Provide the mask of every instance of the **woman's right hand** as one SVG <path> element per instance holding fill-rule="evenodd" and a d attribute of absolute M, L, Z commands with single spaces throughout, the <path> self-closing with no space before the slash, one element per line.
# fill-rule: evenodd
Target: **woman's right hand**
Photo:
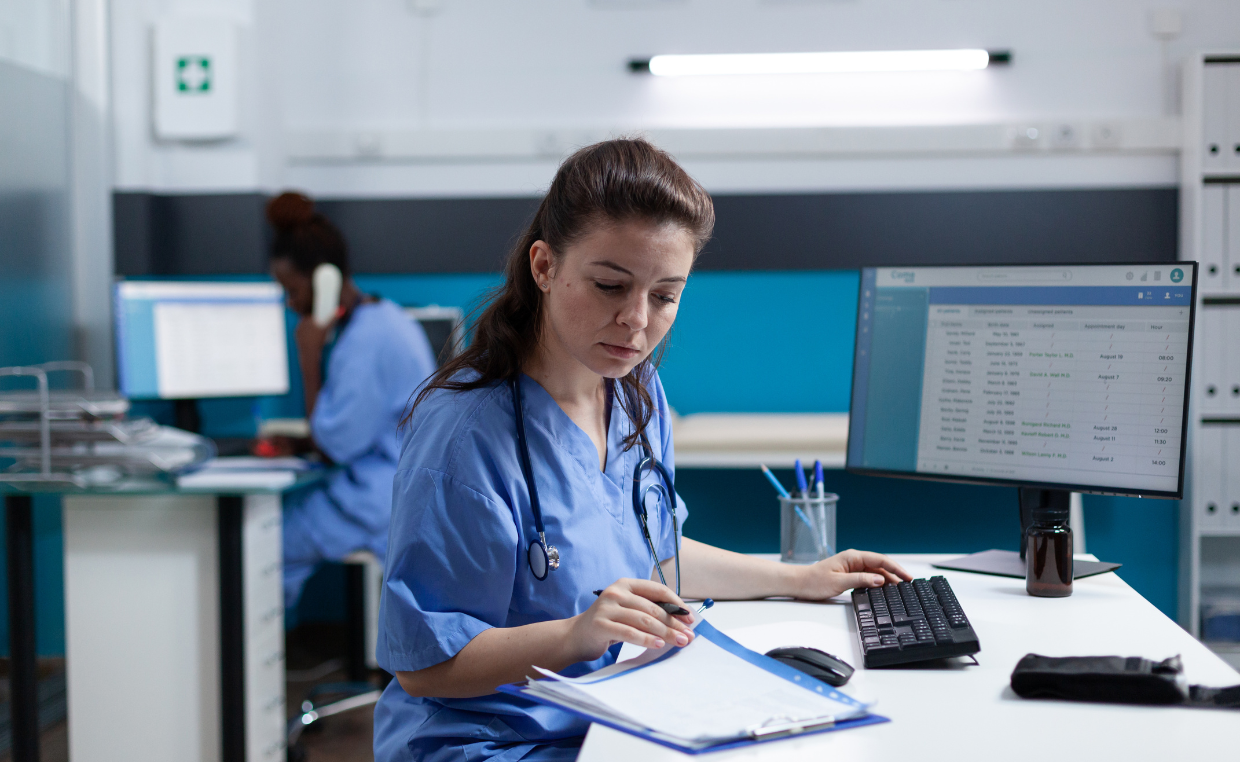
<path fill-rule="evenodd" d="M 578 661 L 598 659 L 612 645 L 618 642 L 625 642 L 647 648 L 662 648 L 667 642 L 679 646 L 687 645 L 693 638 L 692 624 L 693 614 L 674 616 L 665 612 L 657 603 L 668 602 L 689 610 L 688 606 L 668 587 L 653 581 L 636 579 L 620 579 L 603 590 L 590 608 L 573 618 L 570 633 L 571 646 L 579 656 Z"/>

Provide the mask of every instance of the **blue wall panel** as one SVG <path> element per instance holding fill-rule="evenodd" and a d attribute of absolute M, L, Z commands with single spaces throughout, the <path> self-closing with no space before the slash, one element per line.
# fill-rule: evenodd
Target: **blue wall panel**
<path fill-rule="evenodd" d="M 846 412 L 849 400 L 858 278 L 856 270 L 813 272 L 698 272 L 691 277 L 661 372 L 671 404 L 682 414 L 702 412 Z M 1015 490 L 857 476 L 837 471 L 827 473 L 827 488 L 842 495 L 838 525 L 840 547 L 860 547 L 889 552 L 970 552 L 994 547 L 1016 549 L 1018 530 Z M 1176 608 L 1176 504 L 1172 502 L 1087 496 L 1085 500 L 1089 548 L 1100 557 L 1125 563 L 1120 575 L 1170 617 Z M 690 507 L 689 536 L 742 552 L 778 552 L 778 512 L 769 487 L 756 470 L 680 470 L 676 484 Z M 403 304 L 436 304 L 471 309 L 501 278 L 493 274 L 358 275 L 360 287 Z M 294 391 L 284 397 L 204 401 L 202 411 L 206 432 L 218 436 L 247 436 L 253 433 L 255 411 L 262 417 L 301 415 L 300 385 L 294 371 Z M 342 616 L 336 569 L 326 569 L 300 612 L 290 612 L 289 622 L 331 620 Z M 792 483 L 791 472 L 781 472 L 784 483 Z"/>
<path fill-rule="evenodd" d="M 660 374 L 671 405 L 681 414 L 704 412 L 848 412 L 859 278 L 857 271 L 822 271 L 814 272 L 700 272 L 692 275 L 687 285 Z"/>

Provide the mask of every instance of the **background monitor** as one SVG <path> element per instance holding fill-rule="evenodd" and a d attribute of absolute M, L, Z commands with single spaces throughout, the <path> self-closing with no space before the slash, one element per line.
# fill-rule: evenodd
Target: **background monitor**
<path fill-rule="evenodd" d="M 114 306 L 119 384 L 122 394 L 133 399 L 181 399 L 286 394 L 289 390 L 289 372 L 283 289 L 278 284 L 261 282 L 122 281 L 116 285 Z"/>
<path fill-rule="evenodd" d="M 463 347 L 463 329 L 464 313 L 460 308 L 430 305 L 417 307 L 404 307 L 405 313 L 418 322 L 425 332 L 439 366 L 456 356 Z"/>
<path fill-rule="evenodd" d="M 1196 263 L 1169 264 L 970 267 L 865 268 L 862 272 L 846 467 L 861 473 L 1099 493 L 1179 498 L 1183 491 L 1186 423 L 1196 281 Z"/>

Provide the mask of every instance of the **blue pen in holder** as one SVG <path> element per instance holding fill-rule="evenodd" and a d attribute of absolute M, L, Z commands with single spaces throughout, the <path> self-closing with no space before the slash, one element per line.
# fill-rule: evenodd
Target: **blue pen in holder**
<path fill-rule="evenodd" d="M 839 495 L 826 493 L 821 496 L 807 497 L 780 497 L 781 561 L 789 563 L 810 564 L 835 554 L 836 536 L 836 508 Z"/>

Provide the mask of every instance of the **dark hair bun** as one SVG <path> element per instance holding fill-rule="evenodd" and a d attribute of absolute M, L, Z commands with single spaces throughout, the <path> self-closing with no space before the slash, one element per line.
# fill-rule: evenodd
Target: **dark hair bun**
<path fill-rule="evenodd" d="M 312 220 L 315 213 L 314 203 L 308 196 L 295 192 L 285 192 L 269 201 L 266 207 L 266 217 L 273 226 L 281 230 L 287 230 L 306 225 Z"/>

